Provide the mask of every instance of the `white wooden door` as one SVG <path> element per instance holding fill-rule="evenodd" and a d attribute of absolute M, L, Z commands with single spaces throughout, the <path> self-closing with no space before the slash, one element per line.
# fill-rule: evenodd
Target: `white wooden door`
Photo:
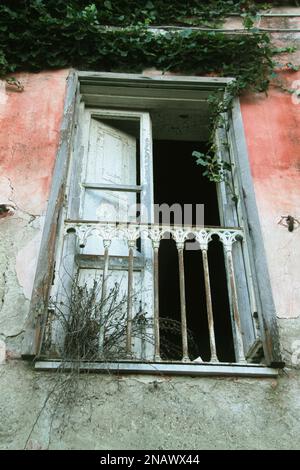
<path fill-rule="evenodd" d="M 140 125 L 139 135 L 134 136 L 117 128 L 114 119 L 102 121 L 108 116 L 94 116 L 89 112 L 90 117 L 89 124 L 88 141 L 81 179 L 81 190 L 79 218 L 84 220 L 106 222 L 131 222 L 136 221 L 137 197 L 140 193 L 140 201 L 147 214 L 142 214 L 143 221 L 152 222 L 153 204 L 153 179 L 152 174 L 151 127 L 149 114 L 143 113 L 136 116 Z M 150 240 L 141 240 L 134 249 L 133 298 L 133 318 L 141 313 L 149 318 L 150 322 L 153 314 L 153 287 L 152 264 L 152 249 Z M 109 292 L 117 283 L 119 287 L 119 301 L 127 293 L 128 285 L 128 275 L 126 267 L 126 261 L 128 267 L 128 246 L 126 240 L 118 239 L 113 239 L 109 248 L 110 263 L 107 287 Z M 85 255 L 94 256 L 98 259 L 105 253 L 102 241 L 96 235 L 88 238 L 85 247 L 81 250 L 82 260 Z M 80 282 L 89 284 L 92 277 L 99 279 L 103 274 L 100 266 L 93 268 L 92 262 L 88 266 L 85 260 L 85 268 L 80 270 Z M 142 348 L 140 336 L 137 331 L 133 336 L 133 351 L 139 356 Z M 144 358 L 152 355 L 151 341 L 144 348 Z M 126 112 L 111 112 L 114 118 L 121 114 L 122 119 L 126 119 Z M 140 177 L 141 184 L 137 186 L 137 168 L 140 168 Z M 151 338 L 151 325 L 147 330 L 146 335 Z M 124 311 L 119 313 L 125 317 L 126 302 L 122 307 Z M 140 164 L 136 165 L 138 156 L 140 156 Z M 128 119 L 132 118 L 131 114 Z"/>
<path fill-rule="evenodd" d="M 136 171 L 137 145 L 136 138 L 122 131 L 104 123 L 99 119 L 91 118 L 87 160 L 83 178 L 84 191 L 82 197 L 81 218 L 85 220 L 92 220 L 116 222 L 128 222 L 134 219 L 137 196 L 136 192 L 118 191 L 114 189 L 119 186 L 136 186 Z M 126 255 L 128 250 L 125 242 L 121 240 L 114 240 L 110 248 L 110 255 Z M 96 238 L 90 237 L 84 252 L 94 254 L 103 254 L 103 248 Z M 101 185 L 107 186 L 107 190 L 101 189 Z"/>

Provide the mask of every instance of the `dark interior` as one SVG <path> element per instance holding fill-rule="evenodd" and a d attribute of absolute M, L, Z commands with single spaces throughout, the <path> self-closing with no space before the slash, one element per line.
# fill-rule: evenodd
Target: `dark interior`
<path fill-rule="evenodd" d="M 194 150 L 205 151 L 205 144 L 195 142 L 170 141 L 155 140 L 154 145 L 154 198 L 156 204 L 204 204 L 204 225 L 220 225 L 216 190 L 215 185 L 202 175 L 203 171 L 201 167 L 197 165 L 192 154 Z M 180 304 L 178 258 L 175 242 L 171 239 L 161 241 L 159 256 L 159 278 L 161 333 L 161 348 L 163 359 L 178 360 L 182 359 L 180 324 Z M 192 360 L 199 356 L 205 361 L 210 361 L 210 351 L 201 250 L 184 250 L 187 319 L 189 334 L 189 353 Z M 223 251 L 219 241 L 212 241 L 209 246 L 208 254 L 217 350 L 219 360 L 223 362 L 230 362 L 235 361 L 232 335 Z"/>

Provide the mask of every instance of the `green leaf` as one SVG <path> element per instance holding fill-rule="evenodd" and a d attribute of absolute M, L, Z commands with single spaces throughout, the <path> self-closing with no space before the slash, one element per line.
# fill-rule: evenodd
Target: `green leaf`
<path fill-rule="evenodd" d="M 224 162 L 223 163 L 223 168 L 226 170 L 231 171 L 232 165 L 230 163 Z"/>
<path fill-rule="evenodd" d="M 105 0 L 104 3 L 104 7 L 110 10 L 112 10 L 112 5 L 110 0 Z"/>

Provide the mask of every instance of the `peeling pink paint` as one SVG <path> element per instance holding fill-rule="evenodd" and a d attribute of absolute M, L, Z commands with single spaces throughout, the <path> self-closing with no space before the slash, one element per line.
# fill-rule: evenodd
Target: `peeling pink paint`
<path fill-rule="evenodd" d="M 300 154 L 299 150 L 300 140 L 300 135 L 299 131 L 300 123 L 300 104 L 294 104 L 292 96 L 290 94 L 271 88 L 267 97 L 263 94 L 256 95 L 252 94 L 242 99 L 242 110 L 244 123 L 250 155 L 252 174 L 255 179 L 268 179 L 274 175 L 280 176 L 283 180 L 287 174 L 296 180 L 300 174 Z M 296 73 L 291 76 L 287 75 L 288 82 L 287 86 L 291 86 L 293 82 L 300 79 L 300 73 Z"/>
<path fill-rule="evenodd" d="M 275 302 L 278 316 L 285 318 L 294 318 L 300 316 L 300 229 L 290 233 L 285 227 L 278 225 L 281 216 L 291 215 L 299 219 L 300 213 L 300 103 L 296 104 L 291 95 L 275 89 L 270 89 L 267 97 L 261 94 L 257 95 L 249 95 L 241 100 L 241 105 L 246 137 L 260 218 L 268 261 Z M 287 86 L 292 86 L 292 82 L 300 79 L 300 73 L 285 74 L 285 78 L 288 82 Z"/>
<path fill-rule="evenodd" d="M 34 214 L 40 214 L 45 210 L 51 182 L 51 176 L 59 140 L 59 132 L 62 115 L 68 70 L 62 70 L 53 72 L 45 72 L 37 74 L 20 74 L 16 76 L 24 86 L 24 92 L 5 91 L 5 106 L 0 106 L 0 174 L 10 182 L 5 194 L 0 190 L 0 204 L 2 198 L 11 200 L 24 211 Z"/>
<path fill-rule="evenodd" d="M 12 204 L 16 206 L 16 212 L 14 217 L 21 217 L 35 215 L 41 215 L 46 209 L 51 182 L 51 178 L 59 143 L 60 127 L 63 112 L 64 100 L 68 70 L 55 71 L 36 74 L 20 74 L 16 77 L 24 86 L 24 92 L 17 92 L 6 87 L 1 82 L 0 93 L 0 204 Z M 42 231 L 42 226 L 39 231 L 16 255 L 16 276 L 26 298 L 30 299 L 33 285 Z"/>

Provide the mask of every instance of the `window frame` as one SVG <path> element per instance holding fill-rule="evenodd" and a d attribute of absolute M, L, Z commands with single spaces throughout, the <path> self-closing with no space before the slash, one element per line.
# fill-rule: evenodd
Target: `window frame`
<path fill-rule="evenodd" d="M 92 107 L 129 109 L 138 111 L 168 104 L 172 107 L 174 102 L 181 100 L 184 106 L 196 106 L 213 92 L 224 93 L 227 84 L 234 80 L 230 78 L 169 76 L 147 77 L 141 75 L 70 71 L 68 82 L 61 131 L 61 138 L 53 175 L 53 181 L 48 205 L 28 318 L 22 352 L 24 358 L 39 357 L 41 342 L 45 325 L 45 315 L 54 269 L 55 253 L 62 210 L 66 205 L 65 197 L 66 187 L 71 182 L 66 180 L 71 155 L 75 148 L 79 159 L 81 150 L 79 143 L 82 136 L 78 129 L 80 115 L 85 105 Z M 232 151 L 238 166 L 238 183 L 242 197 L 241 206 L 244 230 L 249 241 L 249 260 L 256 297 L 259 304 L 258 312 L 264 312 L 259 319 L 266 362 L 269 367 L 284 367 L 281 355 L 277 322 L 269 275 L 250 168 L 239 100 L 235 98 L 231 112 L 227 114 L 230 131 L 229 139 Z M 76 141 L 73 136 L 76 129 Z"/>

